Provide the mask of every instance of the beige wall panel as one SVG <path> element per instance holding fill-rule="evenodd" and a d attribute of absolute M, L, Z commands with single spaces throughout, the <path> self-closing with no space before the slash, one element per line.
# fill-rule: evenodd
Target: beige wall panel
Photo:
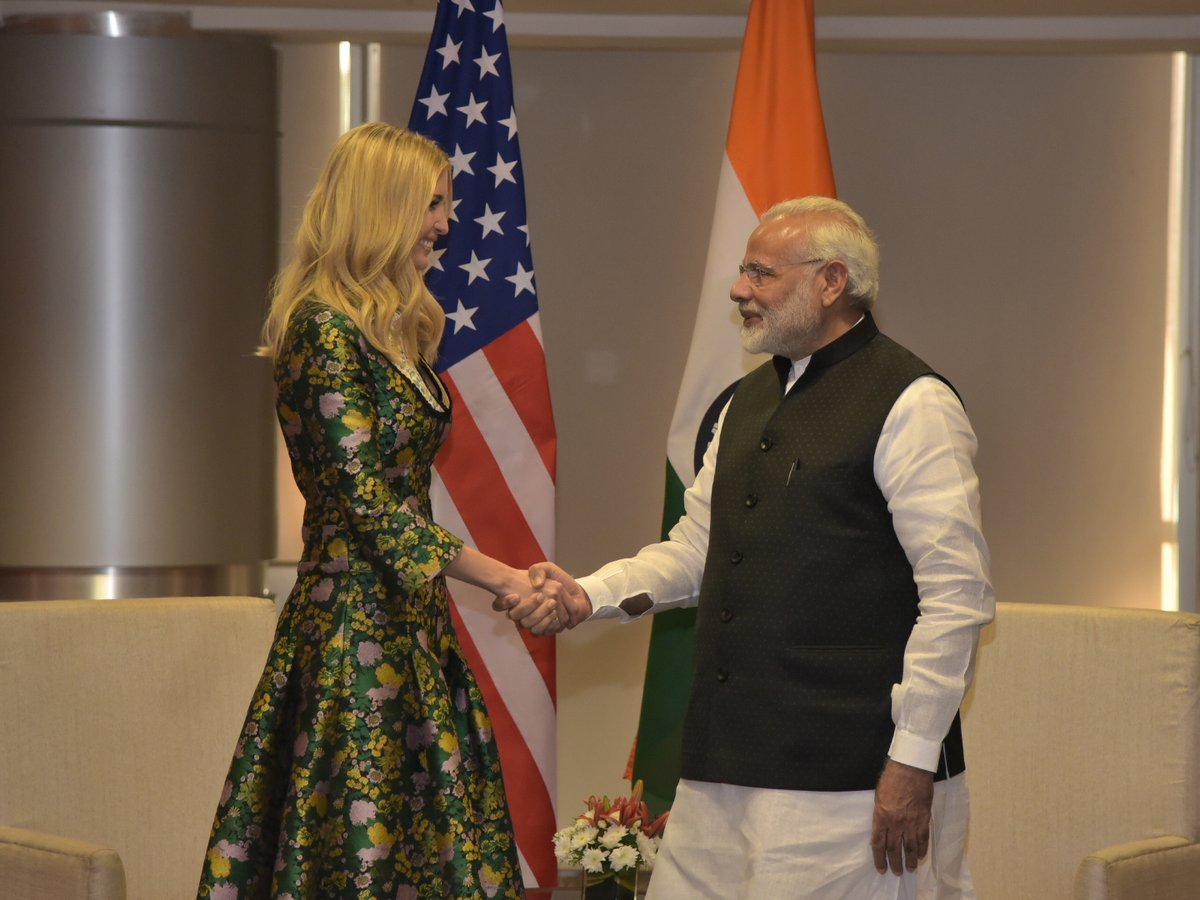
<path fill-rule="evenodd" d="M 1170 57 L 1163 54 L 1116 56 L 927 56 L 830 54 L 820 59 L 822 88 L 839 191 L 878 230 L 883 256 L 879 319 L 883 328 L 927 359 L 958 387 L 979 436 L 985 529 L 992 551 L 996 587 L 1002 600 L 1158 608 L 1160 601 L 1159 473 L 1165 292 Z"/>
<path fill-rule="evenodd" d="M 280 266 L 288 258 L 303 208 L 326 156 L 339 134 L 339 76 L 337 43 L 284 43 L 277 46 L 280 84 L 279 125 L 281 140 L 280 165 Z M 300 525 L 303 517 L 304 501 L 294 482 L 282 435 L 276 430 L 277 488 L 279 500 L 278 533 L 278 565 L 271 567 L 270 587 L 281 603 L 294 580 L 295 564 L 302 552 Z"/>

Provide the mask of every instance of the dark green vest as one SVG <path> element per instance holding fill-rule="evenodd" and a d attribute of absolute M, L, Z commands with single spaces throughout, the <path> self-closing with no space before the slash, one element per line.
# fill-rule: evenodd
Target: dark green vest
<path fill-rule="evenodd" d="M 881 334 L 869 315 L 857 327 L 814 354 L 804 374 L 785 398 L 782 388 L 792 363 L 780 357 L 746 376 L 734 394 L 722 428 L 712 496 L 712 526 L 697 616 L 693 685 L 683 734 L 682 776 L 689 779 L 796 790 L 833 791 L 874 789 L 892 738 L 891 689 L 901 679 L 904 648 L 919 612 L 912 568 L 899 543 L 873 471 L 874 454 L 885 419 L 900 394 L 918 377 L 935 374 L 922 360 Z M 958 717 L 945 740 L 939 779 L 964 770 Z"/>

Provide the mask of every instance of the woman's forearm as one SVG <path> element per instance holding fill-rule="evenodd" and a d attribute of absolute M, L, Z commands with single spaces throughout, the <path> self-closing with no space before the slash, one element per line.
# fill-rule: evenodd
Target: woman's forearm
<path fill-rule="evenodd" d="M 507 565 L 469 546 L 464 546 L 459 554 L 443 570 L 445 575 L 486 590 L 497 596 L 512 594 L 527 595 L 531 590 L 527 572 Z"/>

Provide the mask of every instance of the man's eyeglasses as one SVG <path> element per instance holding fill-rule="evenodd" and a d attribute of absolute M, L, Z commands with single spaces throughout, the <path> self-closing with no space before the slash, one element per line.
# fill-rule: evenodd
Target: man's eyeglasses
<path fill-rule="evenodd" d="M 765 280 L 772 279 L 780 276 L 777 269 L 785 267 L 825 262 L 825 258 L 813 258 L 802 261 L 779 263 L 774 266 L 768 266 L 754 261 L 744 264 L 739 264 L 738 269 L 739 276 L 746 275 L 753 286 L 760 288 Z"/>

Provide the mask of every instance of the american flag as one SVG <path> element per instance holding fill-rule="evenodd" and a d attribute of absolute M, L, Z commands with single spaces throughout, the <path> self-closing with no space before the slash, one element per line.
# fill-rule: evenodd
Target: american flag
<path fill-rule="evenodd" d="M 453 205 L 450 232 L 436 251 L 427 282 L 449 316 L 438 367 L 452 394 L 454 409 L 450 435 L 434 466 L 434 519 L 486 553 L 520 568 L 554 556 L 554 494 L 556 442 L 541 336 L 503 10 L 501 0 L 440 0 L 427 57 L 408 127 L 439 141 L 451 158 Z M 451 585 L 456 626 L 486 700 L 497 738 L 526 885 L 552 885 L 558 879 L 551 838 L 555 829 L 555 649 L 553 638 L 533 638 L 493 611 L 485 593 L 456 582 Z"/>

